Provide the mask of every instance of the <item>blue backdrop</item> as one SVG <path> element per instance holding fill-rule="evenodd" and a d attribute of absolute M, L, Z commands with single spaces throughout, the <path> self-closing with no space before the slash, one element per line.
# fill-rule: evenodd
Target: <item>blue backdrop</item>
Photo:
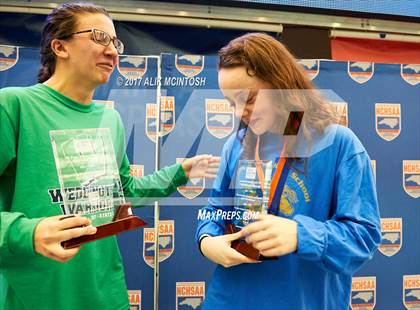
<path fill-rule="evenodd" d="M 409 64 L 394 65 L 316 60 L 301 60 L 302 64 L 319 88 L 333 91 L 328 93 L 328 99 L 345 113 L 342 122 L 353 130 L 364 144 L 372 159 L 376 177 L 381 216 L 383 240 L 379 252 L 354 276 L 350 306 L 354 309 L 399 309 L 420 307 L 420 125 L 420 66 Z M 94 95 L 96 100 L 105 100 L 122 115 L 126 131 L 127 153 L 135 175 L 149 174 L 154 171 L 155 157 L 154 129 L 157 97 L 161 97 L 162 131 L 160 162 L 162 166 L 175 163 L 177 159 L 200 153 L 219 155 L 227 136 L 235 130 L 237 123 L 230 111 L 211 110 L 214 103 L 222 108 L 225 103 L 217 85 L 216 56 L 164 55 L 146 57 L 130 55 L 121 56 L 119 63 L 108 84 L 101 86 Z M 193 239 L 198 209 L 206 202 L 213 180 L 194 180 L 162 202 L 159 246 L 160 268 L 160 292 L 159 305 L 161 309 L 199 309 L 215 265 L 201 256 Z M 150 225 L 145 229 L 119 235 L 119 241 L 126 271 L 126 277 L 133 309 L 153 309 L 153 269 L 154 237 Z M 0 87 L 30 85 L 35 83 L 39 60 L 39 49 L 0 45 Z M 153 225 L 153 205 L 134 210 L 140 216 Z"/>

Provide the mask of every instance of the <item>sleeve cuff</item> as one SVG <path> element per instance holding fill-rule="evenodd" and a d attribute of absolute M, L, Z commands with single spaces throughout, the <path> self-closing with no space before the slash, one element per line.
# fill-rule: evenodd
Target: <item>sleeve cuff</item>
<path fill-rule="evenodd" d="M 196 236 L 196 241 L 198 244 L 203 235 L 214 236 L 219 236 L 224 234 L 224 231 L 217 223 L 213 222 L 209 222 L 204 225 L 200 227 L 197 231 Z"/>
<path fill-rule="evenodd" d="M 297 248 L 297 255 L 301 258 L 314 261 L 318 261 L 323 257 L 327 242 L 327 236 L 324 223 L 317 221 L 314 219 L 306 216 L 300 215 L 296 215 L 293 219 L 298 223 L 297 230 L 298 245 Z"/>
<path fill-rule="evenodd" d="M 204 238 L 208 237 L 212 237 L 212 236 L 208 234 L 204 234 L 200 236 L 199 239 L 198 245 L 200 253 L 204 256 L 204 255 L 201 249 L 201 243 Z"/>
<path fill-rule="evenodd" d="M 23 217 L 13 223 L 10 229 L 9 234 L 9 249 L 11 253 L 18 255 L 33 255 L 36 253 L 34 247 L 34 231 L 37 225 L 43 218 L 28 219 Z"/>
<path fill-rule="evenodd" d="M 182 168 L 182 164 L 175 164 L 174 167 L 178 167 L 174 169 L 176 169 L 176 173 L 173 179 L 173 184 L 174 182 L 175 187 L 181 186 L 187 183 L 188 182 L 188 178 L 185 173 L 184 169 Z"/>

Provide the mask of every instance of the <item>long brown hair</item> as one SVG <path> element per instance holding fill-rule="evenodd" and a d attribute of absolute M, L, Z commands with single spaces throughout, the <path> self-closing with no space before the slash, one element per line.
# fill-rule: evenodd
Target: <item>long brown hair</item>
<path fill-rule="evenodd" d="M 278 103 L 275 108 L 279 118 L 279 122 L 286 122 L 288 116 L 291 111 L 304 111 L 304 122 L 301 123 L 300 130 L 303 130 L 303 135 L 309 144 L 311 141 L 310 127 L 320 134 L 324 132 L 325 127 L 338 121 L 337 113 L 333 107 L 322 98 L 307 76 L 303 68 L 296 60 L 283 44 L 267 34 L 261 33 L 248 33 L 231 41 L 218 52 L 220 58 L 219 62 L 218 69 L 239 67 L 244 66 L 248 74 L 271 84 L 274 90 L 288 90 L 282 94 L 288 98 L 283 98 L 284 100 L 277 100 Z M 256 138 L 255 134 L 248 130 L 242 142 L 244 147 L 244 156 L 252 156 Z M 294 149 L 297 139 L 296 135 L 284 136 L 287 143 L 285 154 L 290 157 L 295 157 Z M 282 104 L 285 99 L 288 107 Z"/>
<path fill-rule="evenodd" d="M 62 4 L 51 12 L 47 17 L 42 31 L 41 40 L 41 47 L 40 51 L 41 61 L 41 67 L 38 74 L 38 82 L 41 83 L 49 79 L 55 73 L 56 60 L 56 56 L 51 47 L 51 43 L 53 39 L 58 39 L 68 37 L 75 30 L 77 22 L 77 17 L 82 14 L 103 14 L 110 18 L 108 12 L 102 7 L 91 3 L 79 2 L 67 3 Z"/>

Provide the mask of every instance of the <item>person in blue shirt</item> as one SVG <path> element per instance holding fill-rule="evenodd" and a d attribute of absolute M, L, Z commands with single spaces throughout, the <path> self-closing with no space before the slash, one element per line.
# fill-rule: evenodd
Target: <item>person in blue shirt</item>
<path fill-rule="evenodd" d="M 281 43 L 266 34 L 250 33 L 233 40 L 219 51 L 219 86 L 225 97 L 234 108 L 236 117 L 240 118 L 241 124 L 237 132 L 232 135 L 224 145 L 220 167 L 208 205 L 200 210 L 200 214 L 217 214 L 218 216 L 199 217 L 196 238 L 202 254 L 218 265 L 205 298 L 203 309 L 256 309 L 260 310 L 283 309 L 348 309 L 350 297 L 352 276 L 373 254 L 380 242 L 380 218 L 372 169 L 369 156 L 360 141 L 351 130 L 338 124 L 339 118 L 332 104 L 325 101 L 310 81 L 294 58 Z M 236 210 L 239 192 L 238 187 L 238 168 L 242 160 L 268 161 L 275 163 L 272 174 L 273 179 L 282 159 L 289 158 L 280 178 L 283 182 L 281 195 L 274 194 L 281 182 L 270 188 L 269 214 L 261 214 L 238 232 L 229 234 L 225 231 L 228 224 L 232 223 L 232 211 Z M 236 251 L 231 245 L 235 240 L 245 240 L 269 260 L 252 259 Z M 285 132 L 291 111 L 303 111 L 303 118 L 294 121 L 294 133 Z M 255 168 L 246 175 L 256 175 Z M 265 182 L 260 182 L 262 190 Z"/>

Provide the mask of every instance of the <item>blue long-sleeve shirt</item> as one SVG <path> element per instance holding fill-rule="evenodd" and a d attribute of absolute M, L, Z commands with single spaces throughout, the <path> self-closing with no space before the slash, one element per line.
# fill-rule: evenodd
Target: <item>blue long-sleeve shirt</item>
<path fill-rule="evenodd" d="M 306 171 L 303 163 L 294 163 L 293 168 L 289 171 L 279 208 L 279 215 L 294 220 L 298 223 L 298 244 L 296 253 L 285 255 L 274 261 L 266 261 L 256 264 L 242 264 L 231 268 L 217 267 L 205 300 L 204 309 L 257 309 L 261 310 L 282 309 L 348 309 L 350 297 L 352 275 L 360 268 L 362 264 L 371 258 L 380 241 L 380 221 L 374 180 L 369 157 L 362 144 L 350 129 L 337 125 L 328 127 L 322 136 L 315 137 L 311 143 L 309 157 L 307 161 Z M 223 149 L 220 167 L 208 205 L 202 209 L 212 213 L 220 209 L 227 211 L 233 210 L 235 190 L 236 167 L 243 151 L 239 134 L 230 136 Z M 197 243 L 203 234 L 214 236 L 223 235 L 226 221 L 221 217 L 199 220 L 196 235 Z M 278 155 L 279 145 L 273 142 L 280 139 L 272 134 L 265 134 L 262 138 L 260 153 L 261 159 L 274 160 Z"/>

